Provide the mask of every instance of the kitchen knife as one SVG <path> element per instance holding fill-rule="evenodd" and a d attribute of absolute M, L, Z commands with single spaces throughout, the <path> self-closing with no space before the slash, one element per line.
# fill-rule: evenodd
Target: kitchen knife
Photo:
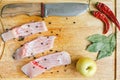
<path fill-rule="evenodd" d="M 39 15 L 43 17 L 52 16 L 75 16 L 85 12 L 87 10 L 88 6 L 88 4 L 82 3 L 45 3 L 47 4 L 41 3 L 14 3 L 12 4 L 8 4 L 2 7 L 1 11 L 1 15 L 2 17 L 13 16 L 22 14 L 33 15 Z"/>

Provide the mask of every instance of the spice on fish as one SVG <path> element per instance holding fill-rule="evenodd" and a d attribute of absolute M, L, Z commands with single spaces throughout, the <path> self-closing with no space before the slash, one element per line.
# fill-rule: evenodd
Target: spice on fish
<path fill-rule="evenodd" d="M 43 45 L 43 43 L 40 44 Z"/>
<path fill-rule="evenodd" d="M 44 68 L 47 69 L 47 67 Z"/>
<path fill-rule="evenodd" d="M 38 26 L 35 27 L 38 28 Z"/>
<path fill-rule="evenodd" d="M 41 65 L 37 63 L 39 62 L 33 61 L 32 62 L 32 63 L 40 68 L 43 68 L 41 69 L 45 68 Z"/>
<path fill-rule="evenodd" d="M 35 68 L 35 66 L 32 67 Z"/>
<path fill-rule="evenodd" d="M 30 25 L 27 26 L 30 27 Z"/>
<path fill-rule="evenodd" d="M 44 58 L 44 62 L 45 61 L 48 59 Z"/>

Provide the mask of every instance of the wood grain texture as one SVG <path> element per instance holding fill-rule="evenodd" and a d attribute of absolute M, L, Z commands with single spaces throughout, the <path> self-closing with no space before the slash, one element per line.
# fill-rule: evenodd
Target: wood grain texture
<path fill-rule="evenodd" d="M 120 80 L 120 59 L 119 61 L 120 55 L 120 31 L 118 29 L 117 31 L 117 47 L 116 52 L 117 54 L 116 55 L 117 61 L 116 66 L 117 64 L 116 68 L 117 72 L 116 70 L 116 80 Z M 119 6 L 120 2 L 119 0 L 116 0 L 116 9 L 117 11 L 116 12 L 118 20 L 120 21 L 120 4 Z"/>
<path fill-rule="evenodd" d="M 89 78 L 85 78 L 78 73 L 75 68 L 76 61 L 82 56 L 85 56 L 90 57 L 95 60 L 95 59 L 97 55 L 96 53 L 91 53 L 85 50 L 87 45 L 90 44 L 86 39 L 89 36 L 93 34 L 102 34 L 103 28 L 103 24 L 102 22 L 91 15 L 90 15 L 89 11 L 79 16 L 71 17 L 55 17 L 55 16 L 44 18 L 44 22 L 45 21 L 49 31 L 41 34 L 36 34 L 28 37 L 23 41 L 17 41 L 17 39 L 9 41 L 6 42 L 4 50 L 3 55 L 0 61 L 0 78 L 3 80 L 16 80 L 17 77 L 17 80 L 31 80 L 31 79 L 30 79 L 20 70 L 22 66 L 32 60 L 34 59 L 32 58 L 26 58 L 20 61 L 16 61 L 12 59 L 12 55 L 15 51 L 18 48 L 23 44 L 39 36 L 44 35 L 53 35 L 57 36 L 56 40 L 55 41 L 54 47 L 52 52 L 48 51 L 44 52 L 44 54 L 40 54 L 36 55 L 37 58 L 41 56 L 53 53 L 56 51 L 60 51 L 64 50 L 69 52 L 71 56 L 72 60 L 72 64 L 67 66 L 68 67 L 62 66 L 56 67 L 48 71 L 47 71 L 43 74 L 36 77 L 32 79 L 36 80 L 77 80 L 114 80 L 115 66 L 115 57 L 114 52 L 112 56 L 102 59 L 96 62 L 97 64 L 97 71 L 95 75 L 93 77 Z M 18 15 L 20 16 L 12 17 L 2 18 L 2 21 L 4 25 L 4 29 L 9 29 L 13 27 L 21 25 L 28 22 L 35 21 L 42 21 L 43 19 L 38 16 L 32 16 L 22 15 Z M 9 3 L 30 2 L 73 2 L 73 0 L 65 0 L 67 1 L 61 0 L 33 0 L 10 0 L 3 0 L 1 6 Z M 106 3 L 114 12 L 114 0 L 91 0 L 90 5 L 91 10 L 96 10 L 93 6 L 94 3 L 98 1 Z M 80 2 L 87 3 L 90 1 L 86 0 L 74 0 L 74 2 Z M 112 27 L 107 35 L 114 31 L 114 26 L 112 23 Z"/>
<path fill-rule="evenodd" d="M 2 38 L 0 38 L 0 60 L 1 58 L 3 53 L 4 45 L 4 41 L 3 43 Z M 0 34 L 3 33 L 4 29 L 3 31 L 3 23 L 1 21 L 1 17 L 0 19 Z"/>

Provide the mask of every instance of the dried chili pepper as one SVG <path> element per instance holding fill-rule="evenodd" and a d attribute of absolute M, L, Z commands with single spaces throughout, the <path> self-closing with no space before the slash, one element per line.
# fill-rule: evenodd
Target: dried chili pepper
<path fill-rule="evenodd" d="M 108 31 L 110 27 L 110 26 L 109 22 L 107 18 L 104 14 L 99 11 L 91 11 L 92 15 L 93 15 L 97 18 L 101 20 L 103 22 L 104 22 L 105 27 L 104 25 L 103 35 L 104 33 L 105 35 Z"/>
<path fill-rule="evenodd" d="M 103 3 L 99 2 L 97 2 L 96 5 L 97 9 L 106 15 L 118 28 L 120 31 L 120 23 L 119 22 L 112 11 L 108 6 Z"/>

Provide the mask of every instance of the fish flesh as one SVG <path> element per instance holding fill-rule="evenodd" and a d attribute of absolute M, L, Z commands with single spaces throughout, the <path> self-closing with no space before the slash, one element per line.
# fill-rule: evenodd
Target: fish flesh
<path fill-rule="evenodd" d="M 57 37 L 55 36 L 41 36 L 36 39 L 23 45 L 22 47 L 18 48 L 14 54 L 13 53 L 13 58 L 17 60 L 19 60 L 26 57 L 34 56 L 34 55 L 45 51 L 53 48 L 55 38 Z"/>
<path fill-rule="evenodd" d="M 32 78 L 41 74 L 47 70 L 51 69 L 51 68 L 63 65 L 66 65 L 71 63 L 71 58 L 68 52 L 64 51 L 60 52 L 58 52 L 44 56 L 39 58 L 35 60 L 30 62 L 22 67 L 21 69 L 25 74 L 31 78 Z"/>
<path fill-rule="evenodd" d="M 3 40 L 6 41 L 16 38 L 19 38 L 29 36 L 33 34 L 41 32 L 48 31 L 48 30 L 44 21 L 40 22 L 32 22 L 21 25 L 20 27 L 16 27 L 11 30 L 10 30 L 6 32 L 1 35 Z"/>

